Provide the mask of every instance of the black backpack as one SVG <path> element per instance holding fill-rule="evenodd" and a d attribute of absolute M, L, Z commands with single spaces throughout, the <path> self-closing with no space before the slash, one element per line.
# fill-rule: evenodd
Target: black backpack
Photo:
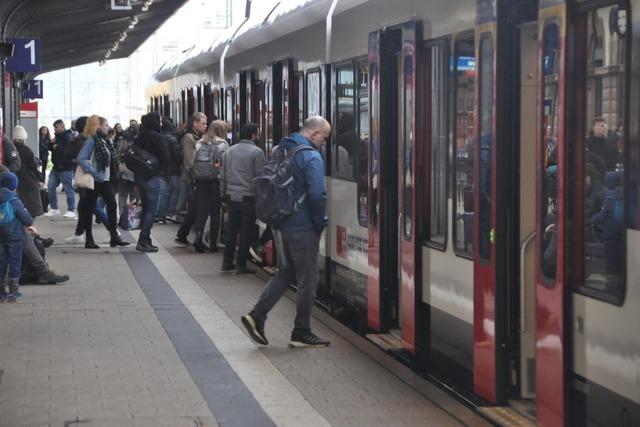
<path fill-rule="evenodd" d="M 293 180 L 291 163 L 296 153 L 305 150 L 314 150 L 308 145 L 299 145 L 288 151 L 278 147 L 272 152 L 272 157 L 262 168 L 255 179 L 255 205 L 257 218 L 267 224 L 276 227 L 284 222 L 296 213 L 299 207 L 306 198 L 306 192 L 298 200 L 294 199 L 292 186 Z"/>
<path fill-rule="evenodd" d="M 222 153 L 218 146 L 210 143 L 211 144 L 201 144 L 195 154 L 194 162 L 191 171 L 192 178 L 197 181 L 209 181 L 214 179 L 218 179 L 221 162 Z"/>
<path fill-rule="evenodd" d="M 128 169 L 134 172 L 134 174 L 147 175 L 152 175 L 160 171 L 160 166 L 159 161 L 156 156 L 152 154 L 134 142 L 125 149 L 123 153 L 123 159 L 125 164 Z"/>

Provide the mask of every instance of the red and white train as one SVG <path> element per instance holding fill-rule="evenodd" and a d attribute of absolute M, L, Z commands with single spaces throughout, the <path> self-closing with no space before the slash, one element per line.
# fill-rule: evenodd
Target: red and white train
<path fill-rule="evenodd" d="M 148 88 L 149 108 L 183 122 L 196 110 L 232 122 L 235 140 L 240 123 L 254 121 L 262 126 L 266 154 L 282 136 L 297 130 L 306 116 L 321 113 L 330 119 L 334 130 L 325 154 L 330 224 L 323 239 L 318 300 L 333 315 L 376 340 L 397 348 L 414 365 L 479 405 L 530 408 L 540 426 L 640 426 L 640 124 L 640 1 L 606 0 L 299 0 L 279 2 L 266 16 L 252 16 L 235 35 L 201 43 L 156 73 L 158 83 Z"/>

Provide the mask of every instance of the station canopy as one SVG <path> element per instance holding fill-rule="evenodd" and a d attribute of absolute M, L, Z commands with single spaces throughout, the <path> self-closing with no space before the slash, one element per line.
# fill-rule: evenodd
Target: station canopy
<path fill-rule="evenodd" d="M 99 61 L 105 58 L 105 53 L 118 41 L 118 48 L 110 55 L 109 60 L 128 57 L 175 12 L 188 0 L 130 0 L 132 10 L 112 10 L 112 0 L 0 0 L 0 16 L 1 20 L 0 37 L 5 40 L 16 37 L 39 37 L 41 41 L 41 73 Z M 120 42 L 123 32 L 126 32 L 126 38 Z"/>

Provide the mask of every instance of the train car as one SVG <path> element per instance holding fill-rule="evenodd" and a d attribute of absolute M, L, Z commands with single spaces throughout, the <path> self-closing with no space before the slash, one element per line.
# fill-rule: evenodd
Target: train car
<path fill-rule="evenodd" d="M 253 120 L 261 125 L 266 156 L 283 136 L 298 130 L 306 116 L 319 113 L 331 120 L 333 132 L 324 154 L 330 223 L 322 240 L 318 302 L 336 317 L 478 406 L 480 410 L 497 420 L 503 412 L 514 411 L 543 426 L 640 426 L 640 331 L 640 209 L 640 1 L 596 0 L 394 0 L 300 0 L 279 2 L 265 15 L 251 17 L 234 35 L 231 31 L 212 43 L 201 43 L 156 73 L 158 83 L 148 87 L 149 109 L 173 116 L 181 124 L 196 110 L 223 118 L 232 125 L 229 139 L 234 142 L 241 123 Z"/>

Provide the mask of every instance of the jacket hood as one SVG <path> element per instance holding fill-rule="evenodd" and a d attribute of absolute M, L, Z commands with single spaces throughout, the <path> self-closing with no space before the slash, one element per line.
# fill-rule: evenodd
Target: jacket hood
<path fill-rule="evenodd" d="M 305 137 L 298 133 L 295 133 L 283 139 L 280 143 L 284 149 L 289 150 L 298 145 L 306 145 L 310 146 L 315 149 L 317 148 Z"/>
<path fill-rule="evenodd" d="M 164 117 L 162 120 L 162 132 L 174 135 L 176 135 L 177 131 L 175 126 L 170 118 Z"/>
<path fill-rule="evenodd" d="M 14 173 L 10 172 L 6 172 L 1 174 L 0 175 L 0 187 L 4 189 L 8 189 L 10 191 L 15 191 L 18 185 L 18 178 Z"/>
<path fill-rule="evenodd" d="M 146 130 L 154 130 L 160 133 L 161 129 L 161 123 L 159 114 L 156 112 L 152 112 L 142 116 L 141 121 L 142 124 Z"/>
<path fill-rule="evenodd" d="M 4 202 L 16 197 L 16 193 L 6 188 L 0 188 L 0 202 Z"/>
<path fill-rule="evenodd" d="M 614 189 L 617 187 L 621 185 L 620 173 L 618 172 L 610 171 L 605 173 L 605 185 L 607 189 Z"/>

